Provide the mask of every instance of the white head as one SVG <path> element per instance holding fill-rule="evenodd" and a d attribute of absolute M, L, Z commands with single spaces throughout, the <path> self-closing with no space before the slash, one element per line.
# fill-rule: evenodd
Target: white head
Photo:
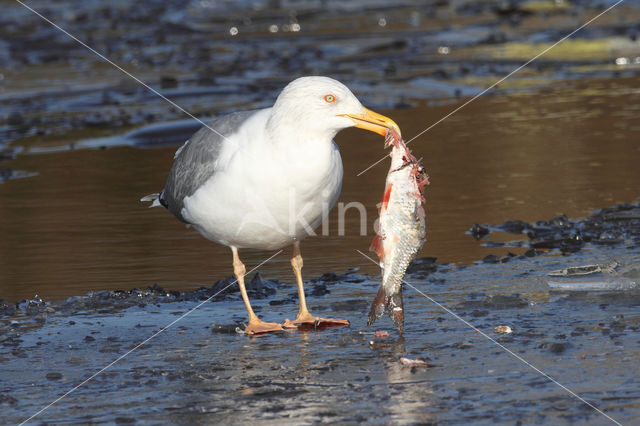
<path fill-rule="evenodd" d="M 287 85 L 279 95 L 273 107 L 271 117 L 268 124 L 269 130 L 274 133 L 287 132 L 297 132 L 301 138 L 309 138 L 309 140 L 331 140 L 340 130 L 350 127 L 360 127 L 384 135 L 389 128 L 394 128 L 399 132 L 398 126 L 390 119 L 365 108 L 348 88 L 338 81 L 327 77 L 313 76 L 298 78 Z"/>

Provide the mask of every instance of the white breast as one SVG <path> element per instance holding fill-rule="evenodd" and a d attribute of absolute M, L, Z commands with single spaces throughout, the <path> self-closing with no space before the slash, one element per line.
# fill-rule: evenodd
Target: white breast
<path fill-rule="evenodd" d="M 319 226 L 337 200 L 340 192 L 343 173 L 342 161 L 337 146 L 331 142 L 310 143 L 292 146 L 253 142 L 241 143 L 222 171 L 216 173 L 190 197 L 185 198 L 182 214 L 206 238 L 219 243 L 240 248 L 277 249 L 302 239 Z"/>

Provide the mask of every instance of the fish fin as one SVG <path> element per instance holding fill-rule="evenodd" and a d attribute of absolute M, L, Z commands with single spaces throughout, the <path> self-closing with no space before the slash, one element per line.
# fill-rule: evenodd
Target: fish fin
<path fill-rule="evenodd" d="M 382 262 L 384 258 L 384 251 L 382 238 L 380 234 L 376 234 L 372 242 L 370 247 L 370 251 L 372 251 L 376 252 L 378 256 L 380 261 Z"/>
<path fill-rule="evenodd" d="M 382 209 L 386 210 L 387 209 L 390 198 L 391 192 L 393 185 L 394 184 L 390 184 L 386 187 L 381 206 L 381 210 Z"/>
<path fill-rule="evenodd" d="M 402 334 L 404 323 L 404 313 L 402 292 L 402 288 L 401 286 L 398 292 L 389 296 L 386 293 L 382 284 L 371 306 L 368 318 L 367 325 L 370 326 L 374 323 L 376 319 L 381 317 L 385 311 L 388 311 L 389 315 L 398 331 Z"/>
<path fill-rule="evenodd" d="M 387 298 L 386 304 L 386 308 L 388 309 L 390 317 L 400 334 L 403 330 L 404 320 L 404 311 L 403 304 L 402 287 L 401 285 L 398 292 Z"/>
<path fill-rule="evenodd" d="M 376 319 L 382 316 L 385 310 L 386 302 L 387 297 L 386 297 L 384 289 L 382 285 L 381 285 L 377 294 L 371 306 L 370 311 L 368 317 L 367 325 L 370 326 L 374 323 Z"/>

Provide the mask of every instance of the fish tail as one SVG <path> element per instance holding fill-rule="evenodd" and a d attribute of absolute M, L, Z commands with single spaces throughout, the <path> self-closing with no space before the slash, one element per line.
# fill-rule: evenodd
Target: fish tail
<path fill-rule="evenodd" d="M 367 323 L 369 327 L 374 323 L 376 319 L 381 317 L 385 311 L 389 311 L 389 315 L 399 332 L 402 334 L 404 322 L 404 313 L 402 291 L 402 287 L 400 287 L 399 291 L 391 295 L 387 295 L 387 294 L 382 284 L 371 306 Z"/>
<path fill-rule="evenodd" d="M 386 300 L 387 298 L 383 286 L 381 285 L 379 290 L 371 306 L 369 314 L 368 319 L 367 325 L 370 326 L 374 323 L 376 319 L 382 316 L 385 310 L 386 304 Z"/>
<path fill-rule="evenodd" d="M 386 307 L 389 311 L 389 315 L 397 329 L 399 333 L 402 333 L 404 324 L 404 310 L 403 305 L 402 286 L 400 286 L 399 291 L 388 298 Z"/>

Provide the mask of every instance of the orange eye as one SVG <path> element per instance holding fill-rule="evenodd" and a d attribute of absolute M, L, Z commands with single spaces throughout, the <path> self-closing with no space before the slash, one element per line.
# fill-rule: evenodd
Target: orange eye
<path fill-rule="evenodd" d="M 331 94 L 329 94 L 324 96 L 324 100 L 328 103 L 333 103 L 337 100 L 335 96 Z"/>

